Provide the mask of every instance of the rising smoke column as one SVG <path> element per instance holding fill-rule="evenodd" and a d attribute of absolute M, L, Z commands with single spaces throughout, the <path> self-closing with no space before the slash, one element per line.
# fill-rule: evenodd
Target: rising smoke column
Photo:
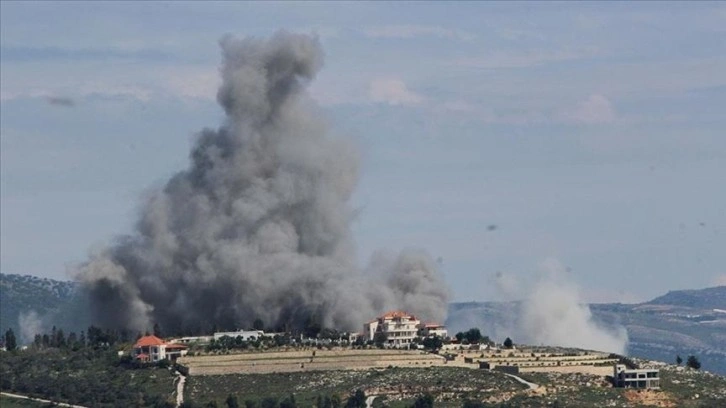
<path fill-rule="evenodd" d="M 566 276 L 565 269 L 557 259 L 549 258 L 542 263 L 542 272 L 539 278 L 528 283 L 517 279 L 514 275 L 500 272 L 496 273 L 491 283 L 498 289 L 502 297 L 499 302 L 491 304 L 482 303 L 474 307 L 466 307 L 452 312 L 446 324 L 454 330 L 465 330 L 471 327 L 481 327 L 486 334 L 500 341 L 510 336 L 517 343 L 528 344 L 573 347 L 626 354 L 628 339 L 626 328 L 619 324 L 605 324 L 594 317 L 589 307 L 582 299 L 578 285 Z"/>
<path fill-rule="evenodd" d="M 325 122 L 316 112 L 304 89 L 323 65 L 323 52 L 316 38 L 280 32 L 268 39 L 224 37 L 221 41 L 223 60 L 221 72 L 223 82 L 216 96 L 227 117 L 219 128 L 202 130 L 190 155 L 190 167 L 172 177 L 161 190 L 152 192 L 142 206 L 135 234 L 119 238 L 114 245 L 94 255 L 80 268 L 78 276 L 88 290 L 98 323 L 143 331 L 158 322 L 167 332 L 194 331 L 248 326 L 258 317 L 269 325 L 299 328 L 312 319 L 327 327 L 357 329 L 363 321 L 389 308 L 406 308 L 426 319 L 445 319 L 448 292 L 428 254 L 407 250 L 397 256 L 377 257 L 364 274 L 355 267 L 350 225 L 353 213 L 349 201 L 358 180 L 358 158 L 356 150 L 344 140 L 330 136 Z"/>

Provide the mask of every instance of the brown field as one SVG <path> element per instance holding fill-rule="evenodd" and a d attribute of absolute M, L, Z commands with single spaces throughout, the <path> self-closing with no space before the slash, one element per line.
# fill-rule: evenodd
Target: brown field
<path fill-rule="evenodd" d="M 245 353 L 222 355 L 187 356 L 179 359 L 178 363 L 188 368 L 190 375 L 247 374 L 258 374 L 326 370 L 364 370 L 374 368 L 396 367 L 417 368 L 445 365 L 446 361 L 443 357 L 433 354 L 419 351 L 387 350 L 344 350 L 315 350 L 313 355 L 313 350 L 299 351 L 265 352 Z"/>

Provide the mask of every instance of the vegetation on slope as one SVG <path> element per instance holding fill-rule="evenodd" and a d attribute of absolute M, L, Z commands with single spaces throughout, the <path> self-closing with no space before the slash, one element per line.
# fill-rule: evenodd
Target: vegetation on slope
<path fill-rule="evenodd" d="M 684 290 L 670 291 L 664 295 L 647 302 L 647 304 L 660 305 L 668 305 L 702 309 L 718 309 L 716 308 L 726 309 L 726 286 L 715 287 L 697 290 Z"/>
<path fill-rule="evenodd" d="M 323 371 L 272 374 L 225 375 L 207 376 L 192 376 L 187 379 L 187 386 L 185 390 L 185 400 L 190 400 L 200 404 L 215 401 L 221 405 L 229 394 L 238 395 L 241 401 L 250 401 L 258 406 L 268 397 L 279 401 L 293 393 L 298 405 L 308 407 L 315 406 L 318 396 L 337 396 L 339 401 L 345 401 L 347 397 L 357 389 L 365 389 L 367 394 L 380 395 L 389 394 L 400 400 L 413 402 L 418 396 L 428 393 L 437 396 L 440 406 L 460 406 L 465 400 L 470 399 L 479 401 L 523 391 L 527 387 L 500 373 L 456 367 L 432 367 L 428 368 L 391 368 L 380 370 L 354 371 Z"/>
<path fill-rule="evenodd" d="M 0 333 L 5 333 L 9 328 L 14 331 L 20 342 L 32 340 L 27 338 L 22 338 L 22 334 L 26 331 L 42 330 L 47 331 L 53 326 L 69 331 L 73 330 L 78 331 L 84 329 L 90 320 L 85 297 L 79 292 L 77 283 L 69 281 L 62 281 L 25 275 L 0 274 Z M 21 327 L 21 315 L 26 317 L 25 324 L 35 327 Z"/>
<path fill-rule="evenodd" d="M 129 340 L 127 335 L 92 327 L 79 337 L 72 333 L 66 338 L 60 330 L 48 335 L 37 336 L 35 342 L 25 350 L 8 351 L 0 353 L 0 387 L 2 391 L 55 401 L 93 407 L 161 407 L 174 406 L 172 397 L 176 376 L 167 368 L 141 365 L 132 361 L 128 356 L 120 358 L 117 351 L 127 345 Z"/>

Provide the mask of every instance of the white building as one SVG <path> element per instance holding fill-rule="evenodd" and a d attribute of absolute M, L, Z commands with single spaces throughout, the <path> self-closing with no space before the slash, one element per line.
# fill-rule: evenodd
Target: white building
<path fill-rule="evenodd" d="M 185 344 L 206 344 L 211 342 L 215 338 L 212 336 L 187 336 L 169 340 L 168 343 Z"/>
<path fill-rule="evenodd" d="M 435 323 L 426 323 L 418 325 L 418 335 L 422 337 L 430 337 L 437 336 L 445 340 L 448 336 L 448 332 L 445 326 Z"/>
<path fill-rule="evenodd" d="M 421 322 L 414 316 L 402 311 L 391 311 L 376 319 L 364 324 L 364 339 L 371 341 L 375 339 L 376 334 L 381 333 L 385 335 L 387 339 L 386 344 L 390 347 L 402 347 L 407 346 L 417 337 L 418 327 Z"/>
<path fill-rule="evenodd" d="M 614 366 L 613 381 L 615 387 L 634 388 L 660 388 L 659 369 L 628 369 L 624 364 L 617 364 Z"/>
<path fill-rule="evenodd" d="M 229 337 L 233 339 L 240 337 L 245 341 L 254 340 L 258 340 L 266 334 L 260 330 L 251 330 L 247 331 L 243 330 L 238 331 L 230 332 L 215 332 L 213 336 L 214 340 L 217 341 L 223 337 Z"/>
<path fill-rule="evenodd" d="M 144 336 L 138 339 L 134 346 L 134 358 L 142 361 L 151 362 L 159 361 L 165 359 L 174 360 L 179 357 L 187 354 L 187 347 L 179 344 L 172 344 L 164 342 L 161 338 L 151 335 L 147 336 Z"/>

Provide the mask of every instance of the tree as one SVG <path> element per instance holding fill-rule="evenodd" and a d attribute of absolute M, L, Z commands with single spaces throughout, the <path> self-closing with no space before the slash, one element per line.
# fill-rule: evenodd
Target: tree
<path fill-rule="evenodd" d="M 503 343 L 504 348 L 510 349 L 513 348 L 513 342 L 508 336 Z"/>
<path fill-rule="evenodd" d="M 380 332 L 375 334 L 374 339 L 374 343 L 377 347 L 382 348 L 383 348 L 388 339 L 387 334 L 382 332 Z"/>
<path fill-rule="evenodd" d="M 228 408 L 239 408 L 239 405 L 238 400 L 236 396 L 232 394 L 229 394 L 225 401 Z"/>
<path fill-rule="evenodd" d="M 306 320 L 303 332 L 304 336 L 308 338 L 316 338 L 322 329 L 322 326 L 317 319 L 311 316 Z"/>
<path fill-rule="evenodd" d="M 297 404 L 295 400 L 295 398 L 293 394 L 292 393 L 289 397 L 280 402 L 280 408 L 297 408 Z"/>
<path fill-rule="evenodd" d="M 676 361 L 677 365 L 681 366 L 680 365 L 682 362 L 683 361 L 680 355 L 677 355 L 676 357 Z"/>
<path fill-rule="evenodd" d="M 474 344 L 479 343 L 479 342 L 482 338 L 481 331 L 477 328 L 470 328 L 465 334 L 464 332 L 464 336 L 469 343 Z"/>
<path fill-rule="evenodd" d="M 346 408 L 364 408 L 366 405 L 366 397 L 364 391 L 360 389 L 357 389 L 354 394 L 349 397 L 346 404 Z"/>
<path fill-rule="evenodd" d="M 701 364 L 697 357 L 693 355 L 692 355 L 688 357 L 686 364 L 687 367 L 697 370 L 699 370 L 701 366 Z"/>
<path fill-rule="evenodd" d="M 442 347 L 443 343 L 440 337 L 436 336 L 432 336 L 434 337 L 428 337 L 424 339 L 422 343 L 425 349 L 434 350 L 440 349 Z"/>
<path fill-rule="evenodd" d="M 54 342 L 57 348 L 62 348 L 66 346 L 66 341 L 64 333 L 62 329 L 58 329 L 56 333 L 56 334 Z"/>
<path fill-rule="evenodd" d="M 459 343 L 463 343 L 462 342 L 464 338 L 464 334 L 463 332 L 459 332 L 457 333 L 456 333 L 455 337 Z"/>
<path fill-rule="evenodd" d="M 412 406 L 412 408 L 433 408 L 434 402 L 433 397 L 429 394 L 425 394 L 418 397 L 417 398 Z"/>
<path fill-rule="evenodd" d="M 261 408 L 274 408 L 278 407 L 278 402 L 276 398 L 272 397 L 267 397 L 262 400 L 260 404 Z"/>
<path fill-rule="evenodd" d="M 6 350 L 11 351 L 15 350 L 17 347 L 17 343 L 15 335 L 12 329 L 9 328 L 6 332 L 4 337 L 5 341 L 4 340 Z"/>
<path fill-rule="evenodd" d="M 318 400 L 316 406 L 318 408 L 332 408 L 332 403 L 331 399 L 329 395 L 326 395 L 323 397 L 319 395 Z"/>
<path fill-rule="evenodd" d="M 263 321 L 259 318 L 255 319 L 252 326 L 254 330 L 264 330 L 264 325 Z"/>
<path fill-rule="evenodd" d="M 162 337 L 162 333 L 160 325 L 157 323 L 156 322 L 153 326 L 153 335 L 157 337 Z"/>

